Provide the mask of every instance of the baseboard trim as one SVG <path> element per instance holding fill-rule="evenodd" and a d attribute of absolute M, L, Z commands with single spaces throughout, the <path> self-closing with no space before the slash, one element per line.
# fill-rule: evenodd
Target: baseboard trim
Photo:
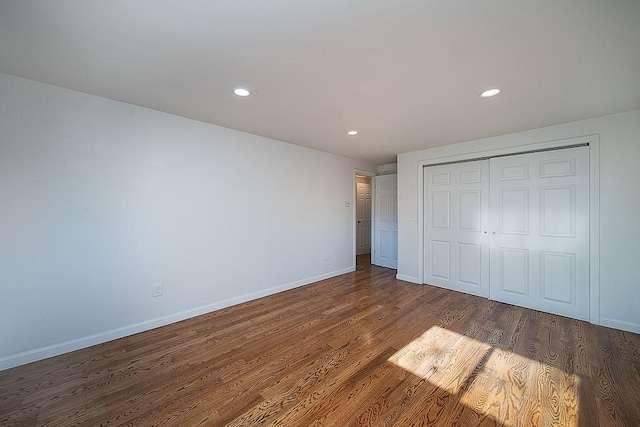
<path fill-rule="evenodd" d="M 635 333 L 640 335 L 640 324 L 631 322 L 622 321 L 614 319 L 602 317 L 601 316 L 599 325 Z"/>
<path fill-rule="evenodd" d="M 355 266 L 346 268 L 289 283 L 284 285 L 273 287 L 202 306 L 161 317 L 83 337 L 66 341 L 0 358 L 0 371 L 23 365 L 78 350 L 171 324 L 245 302 L 296 288 L 355 271 Z"/>
<path fill-rule="evenodd" d="M 396 279 L 400 280 L 417 284 L 422 284 L 422 282 L 416 277 L 399 274 L 397 274 L 396 277 Z"/>

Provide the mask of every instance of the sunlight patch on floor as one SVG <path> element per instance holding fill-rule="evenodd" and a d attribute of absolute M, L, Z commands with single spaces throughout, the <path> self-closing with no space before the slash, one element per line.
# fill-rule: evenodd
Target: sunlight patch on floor
<path fill-rule="evenodd" d="M 389 361 L 457 397 L 461 403 L 477 412 L 490 416 L 506 426 L 528 424 L 578 426 L 578 419 L 580 378 L 574 374 L 569 374 L 560 369 L 490 345 L 438 326 L 433 326 L 419 337 L 409 343 L 393 355 Z"/>
<path fill-rule="evenodd" d="M 477 341 L 440 327 L 434 326 L 419 337 L 412 341 L 391 357 L 389 361 L 419 377 L 423 378 L 452 394 L 457 394 L 466 380 L 485 355 L 492 350 L 491 346 Z"/>

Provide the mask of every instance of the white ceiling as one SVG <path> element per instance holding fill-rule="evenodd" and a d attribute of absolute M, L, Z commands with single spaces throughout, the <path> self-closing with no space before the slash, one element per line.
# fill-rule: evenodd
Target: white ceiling
<path fill-rule="evenodd" d="M 640 0 L 159 0 L 0 0 L 0 72 L 19 76 L 379 164 L 394 162 L 397 153 L 540 127 L 640 108 Z M 494 86 L 503 90 L 496 98 L 482 100 L 478 93 Z M 240 99 L 231 92 L 238 84 L 252 89 L 252 96 Z M 355 138 L 345 135 L 350 128 L 361 131 Z"/>

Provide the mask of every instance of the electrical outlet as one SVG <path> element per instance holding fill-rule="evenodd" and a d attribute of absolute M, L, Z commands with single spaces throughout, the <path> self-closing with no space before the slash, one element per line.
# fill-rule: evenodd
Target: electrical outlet
<path fill-rule="evenodd" d="M 157 283 L 152 285 L 152 297 L 158 297 L 163 295 L 163 287 L 162 283 Z"/>

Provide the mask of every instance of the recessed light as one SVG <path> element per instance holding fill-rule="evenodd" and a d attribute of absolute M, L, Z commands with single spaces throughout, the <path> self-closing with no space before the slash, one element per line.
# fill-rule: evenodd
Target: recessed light
<path fill-rule="evenodd" d="M 358 134 L 359 132 L 356 130 L 351 130 L 346 133 L 350 136 L 354 136 Z"/>
<path fill-rule="evenodd" d="M 480 94 L 480 97 L 485 98 L 493 97 L 494 96 L 499 94 L 500 93 L 500 89 L 495 88 L 495 89 L 486 90 Z"/>
<path fill-rule="evenodd" d="M 249 96 L 250 94 L 249 90 L 245 89 L 247 88 L 237 87 L 239 88 L 234 89 L 234 93 L 239 96 L 244 97 Z"/>

